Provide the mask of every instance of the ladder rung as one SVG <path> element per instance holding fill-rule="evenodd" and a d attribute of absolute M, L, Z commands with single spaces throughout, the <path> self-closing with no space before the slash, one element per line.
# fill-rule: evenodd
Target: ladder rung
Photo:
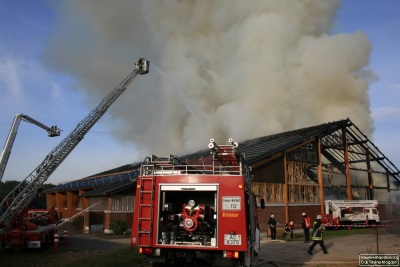
<path fill-rule="evenodd" d="M 137 233 L 144 234 L 151 234 L 151 232 L 149 231 L 140 231 Z"/>
<path fill-rule="evenodd" d="M 145 217 L 141 217 L 143 218 L 139 218 L 139 220 L 151 220 L 151 218 Z"/>

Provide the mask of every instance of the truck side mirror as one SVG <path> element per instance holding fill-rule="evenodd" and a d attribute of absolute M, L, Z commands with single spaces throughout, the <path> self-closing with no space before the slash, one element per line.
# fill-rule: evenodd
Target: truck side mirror
<path fill-rule="evenodd" d="M 265 209 L 265 202 L 264 198 L 261 198 L 260 202 L 261 204 L 261 208 L 264 209 Z"/>

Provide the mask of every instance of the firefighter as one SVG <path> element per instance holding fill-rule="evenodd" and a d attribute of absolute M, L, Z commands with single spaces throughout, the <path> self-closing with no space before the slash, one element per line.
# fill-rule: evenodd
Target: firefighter
<path fill-rule="evenodd" d="M 271 235 L 271 239 L 273 240 L 276 239 L 276 228 L 277 222 L 275 218 L 274 219 L 274 215 L 271 215 L 268 221 L 268 225 L 270 226 Z"/>
<path fill-rule="evenodd" d="M 309 231 L 311 227 L 311 223 L 310 219 L 304 211 L 302 214 L 302 225 L 301 223 L 304 233 L 305 239 L 304 243 L 309 243 Z"/>
<path fill-rule="evenodd" d="M 53 205 L 52 209 L 54 212 L 54 218 L 56 222 L 59 220 L 58 215 L 58 213 L 54 206 Z"/>
<path fill-rule="evenodd" d="M 293 235 L 294 227 L 293 221 L 288 222 L 285 226 L 284 235 L 283 233 L 283 237 L 284 239 L 289 232 L 290 234 L 290 239 L 293 239 Z"/>
<path fill-rule="evenodd" d="M 322 216 L 317 214 L 316 219 L 313 224 L 313 233 L 312 238 L 313 242 L 312 244 L 307 251 L 310 255 L 313 255 L 312 251 L 317 244 L 319 244 L 322 249 L 324 254 L 327 254 L 328 252 L 324 244 L 323 237 L 323 233 L 325 230 L 326 229 L 324 224 L 321 222 Z"/>

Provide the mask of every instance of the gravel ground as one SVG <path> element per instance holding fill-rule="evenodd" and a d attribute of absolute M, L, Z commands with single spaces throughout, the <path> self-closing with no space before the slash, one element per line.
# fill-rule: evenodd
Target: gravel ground
<path fill-rule="evenodd" d="M 324 242 L 329 254 L 324 254 L 318 244 L 314 249 L 313 255 L 309 255 L 307 251 L 311 243 L 305 243 L 298 241 L 287 242 L 283 240 L 272 240 L 267 237 L 262 238 L 261 245 L 261 251 L 258 264 L 256 266 L 264 267 L 269 266 L 279 266 L 283 267 L 296 266 L 344 266 L 348 267 L 353 266 L 359 266 L 359 254 L 400 254 L 400 228 L 397 226 L 388 228 L 380 228 L 377 236 L 375 230 L 371 229 L 371 232 L 367 234 L 361 234 L 338 237 L 326 240 Z"/>

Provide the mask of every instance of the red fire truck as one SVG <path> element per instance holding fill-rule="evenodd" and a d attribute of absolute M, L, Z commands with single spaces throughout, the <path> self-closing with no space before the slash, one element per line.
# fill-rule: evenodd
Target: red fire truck
<path fill-rule="evenodd" d="M 24 209 L 21 213 L 15 216 L 11 224 L 13 227 L 0 230 L 1 244 L 2 248 L 6 250 L 11 250 L 17 252 L 25 248 L 32 249 L 38 249 L 43 248 L 44 245 L 53 243 L 54 239 L 54 234 L 56 230 L 56 211 L 53 209 L 34 209 L 28 210 Z"/>
<path fill-rule="evenodd" d="M 242 156 L 235 152 L 238 144 L 229 138 L 229 145 L 217 145 L 212 138 L 209 147 L 211 152 L 198 158 L 186 158 L 184 163 L 175 156 L 161 157 L 152 156 L 147 158 L 141 167 L 141 171 L 137 181 L 135 210 L 133 219 L 131 245 L 137 248 L 139 253 L 143 255 L 164 256 L 167 264 L 171 263 L 177 266 L 191 265 L 200 259 L 209 263 L 228 260 L 233 261 L 238 266 L 250 266 L 256 263 L 260 247 L 260 235 L 259 231 L 256 196 L 251 189 L 251 176 Z"/>

